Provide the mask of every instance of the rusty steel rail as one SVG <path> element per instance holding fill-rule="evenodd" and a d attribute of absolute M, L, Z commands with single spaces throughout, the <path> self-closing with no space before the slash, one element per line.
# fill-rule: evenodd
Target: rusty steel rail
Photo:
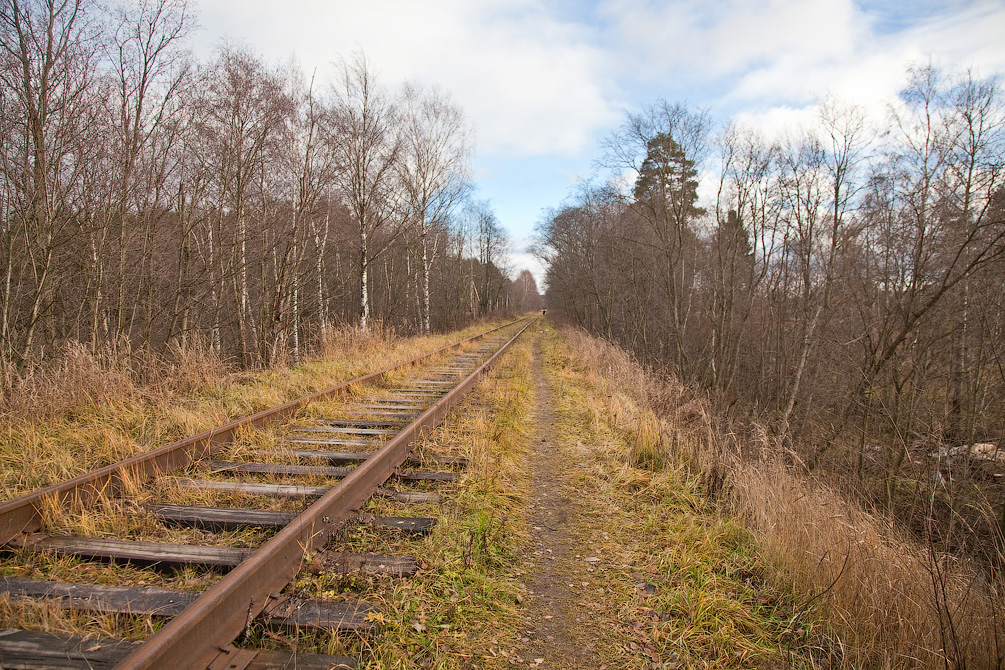
<path fill-rule="evenodd" d="M 6 544 L 24 533 L 39 530 L 42 518 L 40 511 L 47 499 L 59 502 L 70 500 L 88 504 L 102 494 L 114 494 L 121 490 L 123 481 L 144 482 L 162 474 L 186 467 L 195 461 L 212 455 L 224 446 L 231 443 L 239 430 L 246 427 L 259 427 L 290 416 L 298 409 L 312 402 L 345 394 L 351 385 L 375 382 L 389 372 L 415 365 L 519 322 L 521 318 L 440 348 L 406 362 L 390 366 L 378 371 L 231 422 L 224 425 L 41 489 L 0 504 L 0 545 Z"/>
<path fill-rule="evenodd" d="M 296 519 L 265 543 L 251 556 L 204 593 L 198 600 L 171 621 L 117 666 L 117 670 L 137 670 L 155 668 L 209 667 L 217 658 L 230 658 L 228 646 L 287 584 L 294 579 L 304 560 L 305 553 L 324 547 L 336 530 L 352 517 L 359 508 L 403 464 L 413 442 L 440 423 L 452 405 L 458 402 L 536 319 L 532 319 L 479 367 L 313 504 Z"/>

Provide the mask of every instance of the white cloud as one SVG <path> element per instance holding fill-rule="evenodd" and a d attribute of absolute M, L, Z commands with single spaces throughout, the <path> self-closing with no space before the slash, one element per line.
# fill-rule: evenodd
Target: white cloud
<path fill-rule="evenodd" d="M 851 0 L 723 0 L 715 3 L 698 0 L 603 0 L 599 12 L 610 23 L 609 44 L 619 51 L 623 77 L 634 77 L 656 96 L 662 86 L 698 93 L 691 103 L 710 104 L 716 113 L 781 105 L 797 107 L 810 105 L 829 92 L 868 106 L 890 98 L 901 84 L 906 65 L 930 55 L 946 63 L 974 65 L 985 74 L 1005 69 L 1005 5 L 998 0 L 979 0 L 938 6 L 924 17 L 910 4 L 886 10 L 883 18 Z M 884 32 L 880 19 L 892 17 L 907 26 L 898 32 Z"/>
<path fill-rule="evenodd" d="M 715 3 L 698 0 L 683 0 L 668 3 L 645 0 L 608 0 L 602 4 L 601 13 L 612 23 L 615 43 L 628 54 L 641 78 L 656 79 L 670 76 L 692 81 L 735 74 L 756 65 L 769 66 L 777 61 L 798 60 L 830 61 L 847 57 L 856 48 L 856 37 L 866 22 L 851 0 L 730 0 Z"/>
<path fill-rule="evenodd" d="M 530 249 L 535 240 L 529 236 L 513 240 L 513 250 L 508 253 L 511 278 L 516 278 L 523 269 L 529 270 L 534 277 L 539 290 L 542 294 L 546 290 L 545 277 L 546 269 L 540 258 L 532 253 Z"/>
<path fill-rule="evenodd" d="M 412 78 L 447 89 L 477 125 L 480 152 L 509 156 L 553 154 L 576 155 L 592 146 L 597 130 L 613 123 L 619 114 L 612 103 L 613 77 L 603 51 L 594 45 L 587 27 L 559 19 L 548 12 L 544 0 L 469 2 L 462 0 L 440 0 L 418 3 L 411 0 L 386 0 L 377 4 L 340 0 L 332 2 L 300 0 L 279 6 L 266 0 L 244 2 L 236 14 L 229 0 L 202 0 L 203 22 L 213 32 L 242 36 L 272 59 L 286 59 L 294 50 L 305 69 L 331 70 L 331 62 L 362 48 L 388 85 Z"/>
<path fill-rule="evenodd" d="M 807 107 L 798 108 L 783 106 L 775 106 L 759 111 L 747 111 L 738 113 L 734 118 L 737 124 L 743 127 L 754 128 L 761 132 L 768 141 L 782 141 L 791 136 L 795 136 L 802 129 L 811 127 L 816 121 L 818 112 L 817 105 Z"/>
<path fill-rule="evenodd" d="M 896 36 L 894 42 L 902 55 L 912 55 L 914 60 L 930 53 L 938 59 L 968 67 L 974 66 L 988 74 L 993 71 L 1001 71 L 1005 66 L 1005 4 L 997 0 L 978 0 L 962 11 L 934 17 L 930 20 L 918 24 Z"/>

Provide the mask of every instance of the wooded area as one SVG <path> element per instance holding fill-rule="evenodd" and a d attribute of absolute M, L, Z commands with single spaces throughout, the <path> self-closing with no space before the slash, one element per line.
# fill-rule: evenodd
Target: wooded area
<path fill-rule="evenodd" d="M 606 164 L 616 176 L 609 184 L 584 186 L 539 226 L 540 245 L 548 261 L 547 302 L 561 317 L 630 349 L 643 362 L 710 391 L 732 415 L 767 427 L 779 454 L 812 470 L 837 473 L 871 502 L 896 512 L 916 530 L 933 516 L 966 518 L 977 544 L 993 544 L 1005 522 L 1003 429 L 1005 425 L 1005 187 L 1005 108 L 997 79 L 925 65 L 912 68 L 900 98 L 883 119 L 868 119 L 862 111 L 835 99 L 823 99 L 815 125 L 774 143 L 736 122 L 714 133 L 709 113 L 660 100 L 629 118 L 605 143 Z M 715 201 L 698 202 L 699 179 L 715 182 Z"/>
<path fill-rule="evenodd" d="M 266 365 L 278 358 L 299 359 L 306 340 L 331 325 L 357 324 L 364 331 L 373 320 L 411 333 L 450 328 L 509 305 L 511 282 L 505 274 L 505 237 L 487 202 L 473 199 L 469 176 L 473 144 L 471 124 L 445 91 L 408 84 L 393 92 L 379 83 L 363 54 L 338 63 L 335 80 L 322 82 L 292 66 L 274 67 L 243 45 L 223 43 L 208 62 L 197 62 L 186 45 L 196 23 L 186 0 L 147 0 L 108 7 L 83 0 L 6 0 L 0 9 L 0 259 L 0 355 L 7 385 L 70 342 L 84 343 L 91 352 L 156 351 L 208 342 L 218 356 L 248 366 Z"/>

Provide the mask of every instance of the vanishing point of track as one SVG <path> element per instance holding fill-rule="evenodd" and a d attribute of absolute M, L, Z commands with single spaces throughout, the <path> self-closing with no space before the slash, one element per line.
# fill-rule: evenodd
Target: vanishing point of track
<path fill-rule="evenodd" d="M 315 667 L 306 654 L 298 657 L 235 647 L 234 643 L 257 617 L 300 624 L 313 615 L 316 624 L 360 613 L 325 610 L 325 602 L 295 603 L 283 593 L 305 564 L 305 556 L 321 553 L 371 496 L 381 494 L 407 501 L 410 494 L 382 487 L 391 479 L 447 480 L 452 474 L 403 470 L 415 440 L 432 430 L 534 320 L 522 318 L 399 365 L 393 366 L 0 504 L 0 544 L 8 550 L 48 551 L 85 558 L 162 566 L 202 564 L 230 570 L 202 594 L 138 587 L 104 587 L 0 577 L 0 592 L 17 599 L 38 598 L 70 608 L 102 612 L 171 614 L 169 621 L 145 642 L 85 643 L 69 638 L 16 630 L 0 631 L 0 666 L 41 668 L 78 666 L 40 658 L 35 666 L 29 657 L 56 648 L 90 668 L 89 652 L 106 667 L 135 670 L 142 668 L 231 668 L 330 667 L 331 657 L 319 657 Z M 164 521 L 207 529 L 230 529 L 243 526 L 279 529 L 256 549 L 178 545 L 48 535 L 42 532 L 45 511 L 55 504 L 85 506 L 104 497 L 123 495 L 128 488 L 194 466 L 229 475 L 268 474 L 288 478 L 302 476 L 341 478 L 331 487 L 318 487 L 173 478 L 173 485 L 195 489 L 316 500 L 299 514 L 257 510 L 168 505 L 147 506 Z M 351 402 L 354 389 L 379 383 L 389 374 L 436 361 L 402 387 L 386 390 L 381 398 L 348 405 L 348 419 L 318 419 L 316 425 L 291 428 L 307 436 L 288 438 L 291 447 L 314 447 L 286 451 L 286 455 L 315 465 L 214 461 L 214 457 L 238 439 L 242 431 L 283 421 L 313 402 L 341 397 Z M 377 561 L 384 570 L 396 557 L 351 556 L 354 567 Z M 351 453 L 320 451 L 321 446 L 344 447 Z M 410 523 L 409 519 L 391 519 L 389 525 Z M 330 466 L 355 461 L 356 467 Z"/>

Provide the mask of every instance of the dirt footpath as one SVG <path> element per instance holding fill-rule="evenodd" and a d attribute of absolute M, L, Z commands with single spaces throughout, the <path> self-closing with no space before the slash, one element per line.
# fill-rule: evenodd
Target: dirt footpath
<path fill-rule="evenodd" d="M 719 668 L 811 667 L 794 661 L 790 644 L 780 644 L 791 612 L 758 576 L 765 569 L 749 536 L 707 499 L 698 480 L 688 477 L 683 468 L 643 469 L 629 461 L 638 427 L 646 423 L 645 410 L 631 399 L 630 390 L 613 385 L 586 368 L 555 333 L 534 333 L 532 376 L 534 395 L 526 502 L 527 541 L 524 546 L 522 620 L 514 641 L 503 650 L 510 666 L 548 669 L 641 670 L 692 667 Z"/>
<path fill-rule="evenodd" d="M 578 589 L 574 580 L 577 566 L 585 570 L 589 564 L 583 560 L 583 549 L 569 530 L 581 522 L 569 477 L 568 464 L 559 445 L 559 439 L 553 428 L 556 423 L 552 393 L 547 382 L 542 364 L 541 337 L 539 332 L 535 340 L 533 369 L 536 400 L 535 429 L 532 435 L 531 468 L 532 475 L 528 500 L 531 554 L 527 560 L 528 579 L 527 618 L 528 627 L 517 656 L 511 659 L 512 664 L 544 668 L 588 668 L 592 647 L 590 627 L 584 619 L 585 613 L 577 603 L 581 598 L 581 577 Z"/>

